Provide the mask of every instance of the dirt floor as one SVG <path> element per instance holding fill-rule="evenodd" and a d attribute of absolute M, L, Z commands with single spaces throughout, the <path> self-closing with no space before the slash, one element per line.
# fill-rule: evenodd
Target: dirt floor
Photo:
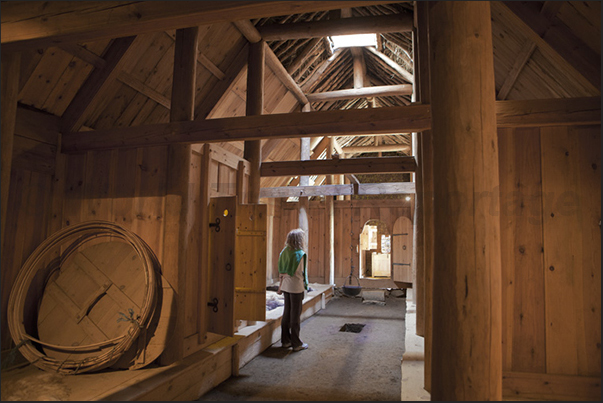
<path fill-rule="evenodd" d="M 335 296 L 327 303 L 326 308 L 301 323 L 301 339 L 309 345 L 309 349 L 298 352 L 281 348 L 279 341 L 241 368 L 239 377 L 232 377 L 201 397 L 198 401 L 290 401 L 295 400 L 318 401 L 326 400 L 339 401 L 401 401 L 401 360 L 404 350 L 406 299 L 392 295 L 385 289 L 385 304 L 372 300 L 369 304 L 360 297 L 348 297 L 336 291 Z M 360 333 L 340 330 L 347 324 L 365 324 Z"/>

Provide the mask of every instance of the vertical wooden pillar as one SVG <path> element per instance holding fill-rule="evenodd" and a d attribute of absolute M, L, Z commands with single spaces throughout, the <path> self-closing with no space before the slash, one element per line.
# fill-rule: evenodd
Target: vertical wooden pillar
<path fill-rule="evenodd" d="M 326 234 L 325 233 L 326 241 L 326 259 L 328 270 L 328 280 L 328 284 L 335 285 L 334 269 L 334 197 L 327 195 L 325 198 L 325 212 Z M 333 143 L 333 138 L 330 136 L 328 145 L 326 159 L 332 159 Z M 333 175 L 326 175 L 326 185 L 333 185 Z"/>
<path fill-rule="evenodd" d="M 265 60 L 265 41 L 261 41 L 249 44 L 246 111 L 246 116 L 259 115 L 263 114 L 264 100 L 264 82 Z M 247 202 L 254 204 L 259 203 L 260 195 L 260 169 L 262 160 L 261 151 L 261 140 L 244 141 L 244 158 L 250 162 L 249 187 L 248 185 L 249 194 Z"/>
<path fill-rule="evenodd" d="M 496 127 L 495 92 L 490 2 L 456 1 L 435 3 L 429 10 L 431 91 L 435 202 L 434 206 L 435 244 L 433 287 L 432 377 L 431 394 L 432 400 L 502 400 L 501 289 L 500 218 L 490 213 L 493 204 L 498 204 L 498 151 Z"/>
<path fill-rule="evenodd" d="M 192 229 L 193 221 L 188 219 L 190 194 L 189 187 L 191 152 L 191 145 L 171 145 L 168 152 L 167 192 L 165 210 L 163 274 L 176 293 L 179 308 L 176 321 L 175 331 L 170 343 L 160 358 L 161 363 L 166 365 L 182 359 L 184 353 L 183 349 L 185 310 L 185 274 L 187 269 L 186 264 L 187 251 L 190 246 L 188 236 Z M 173 76 L 173 82 L 170 115 L 170 121 L 188 121 L 194 119 L 194 104 L 198 34 L 198 27 L 178 29 L 176 35 Z M 200 309 L 202 315 L 204 310 Z"/>
<path fill-rule="evenodd" d="M 1 201 L 1 240 L 3 246 L 4 236 L 4 232 L 7 210 L 7 205 L 10 187 L 10 182 L 12 162 L 13 144 L 16 116 L 18 95 L 20 62 L 20 53 L 8 53 L 2 52 L 1 65 L 1 133 Z"/>

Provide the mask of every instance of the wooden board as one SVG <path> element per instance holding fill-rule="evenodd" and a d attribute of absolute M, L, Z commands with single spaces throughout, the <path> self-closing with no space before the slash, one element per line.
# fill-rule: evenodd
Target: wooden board
<path fill-rule="evenodd" d="M 131 245 L 123 242 L 109 241 L 90 246 L 85 245 L 66 260 L 58 271 L 53 274 L 46 285 L 40 304 L 38 319 L 38 327 L 39 339 L 46 343 L 59 346 L 82 346 L 106 341 L 126 335 L 132 324 L 125 319 L 129 317 L 131 308 L 134 319 L 144 306 L 148 290 L 146 283 L 143 262 Z M 98 350 L 74 352 L 44 347 L 44 354 L 57 360 L 81 360 L 98 356 L 110 350 L 112 345 Z"/>
<path fill-rule="evenodd" d="M 235 250 L 234 237 L 236 229 L 235 223 L 236 205 L 236 197 L 213 198 L 210 203 L 209 223 L 204 225 L 220 223 L 210 228 L 209 237 L 209 297 L 202 308 L 208 309 L 208 331 L 227 336 L 234 336 L 234 284 Z M 210 302 L 216 305 L 210 306 Z"/>
<path fill-rule="evenodd" d="M 241 320 L 264 321 L 266 310 L 266 258 L 267 205 L 258 204 L 237 205 L 236 217 L 235 264 L 235 319 Z"/>
<path fill-rule="evenodd" d="M 411 220 L 407 217 L 399 217 L 394 224 L 392 238 L 392 280 L 401 282 L 412 283 L 412 259 L 413 237 L 413 226 Z"/>

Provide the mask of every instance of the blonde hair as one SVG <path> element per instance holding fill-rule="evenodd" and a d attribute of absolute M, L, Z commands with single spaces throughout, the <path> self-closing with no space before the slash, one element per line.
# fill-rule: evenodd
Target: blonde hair
<path fill-rule="evenodd" d="M 287 246 L 294 250 L 304 249 L 304 245 L 305 235 L 304 231 L 301 228 L 297 228 L 290 231 L 287 235 L 285 246 Z"/>

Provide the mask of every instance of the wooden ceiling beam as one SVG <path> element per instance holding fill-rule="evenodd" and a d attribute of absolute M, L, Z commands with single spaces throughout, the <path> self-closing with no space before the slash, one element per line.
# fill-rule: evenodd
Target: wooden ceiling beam
<path fill-rule="evenodd" d="M 413 17 L 411 13 L 405 14 L 384 15 L 369 17 L 358 17 L 287 24 L 274 24 L 258 27 L 258 30 L 264 39 L 268 41 L 323 37 L 327 36 L 372 33 L 403 32 L 408 32 L 412 30 L 413 26 Z"/>
<path fill-rule="evenodd" d="M 2 28 L 0 33 L 3 51 L 14 51 L 55 46 L 61 43 L 81 43 L 153 32 L 197 26 L 215 23 L 329 10 L 345 7 L 355 7 L 391 3 L 392 0 L 366 1 L 256 1 L 251 2 L 231 1 L 142 1 L 138 2 L 124 1 L 91 1 L 49 2 L 43 1 L 21 2 L 2 2 Z"/>
<path fill-rule="evenodd" d="M 188 122 L 177 122 L 93 131 L 64 133 L 62 140 L 62 153 L 72 153 L 93 150 L 151 146 L 181 143 L 228 142 L 250 139 L 295 138 L 313 136 L 349 136 L 387 134 L 397 134 L 409 132 L 419 132 L 431 129 L 430 105 L 415 104 L 408 106 L 326 111 L 307 113 L 295 113 L 199 120 Z M 497 101 L 497 127 L 523 127 L 601 124 L 601 97 L 586 97 L 584 98 L 509 101 Z"/>
<path fill-rule="evenodd" d="M 415 182 L 393 182 L 391 183 L 367 183 L 363 184 L 359 183 L 355 184 L 333 185 L 298 186 L 268 187 L 260 189 L 260 198 L 277 198 L 300 197 L 333 196 L 352 195 L 356 194 L 361 195 L 377 195 L 400 194 L 415 194 Z"/>
<path fill-rule="evenodd" d="M 497 95 L 497 100 L 505 100 L 513 87 L 519 75 L 524 67 L 527 63 L 536 48 L 536 44 L 532 40 L 528 39 L 524 44 L 515 59 L 514 65 L 512 67 L 499 91 Z"/>
<path fill-rule="evenodd" d="M 403 151 L 409 153 L 411 148 L 409 145 L 401 144 L 390 144 L 386 145 L 380 144 L 379 145 L 363 146 L 351 146 L 343 147 L 342 149 L 344 153 L 361 153 L 384 152 L 388 152 Z M 380 137 L 376 137 L 377 140 Z"/>
<path fill-rule="evenodd" d="M 171 103 L 170 99 L 131 75 L 124 71 L 120 71 L 117 77 L 118 80 L 127 85 L 136 91 L 163 106 L 169 110 L 171 107 Z"/>
<path fill-rule="evenodd" d="M 403 156 L 399 157 L 356 158 L 350 159 L 331 159 L 311 160 L 281 161 L 263 162 L 260 171 L 262 177 L 275 176 L 319 175 L 326 175 L 333 174 L 338 175 L 343 174 L 413 172 L 416 170 L 416 161 L 414 157 Z"/>
<path fill-rule="evenodd" d="M 407 95 L 412 95 L 412 84 L 403 84 L 398 85 L 376 86 L 323 92 L 318 93 L 306 94 L 308 101 L 313 102 L 318 102 L 339 100 L 363 98 L 368 97 L 390 96 Z"/>

